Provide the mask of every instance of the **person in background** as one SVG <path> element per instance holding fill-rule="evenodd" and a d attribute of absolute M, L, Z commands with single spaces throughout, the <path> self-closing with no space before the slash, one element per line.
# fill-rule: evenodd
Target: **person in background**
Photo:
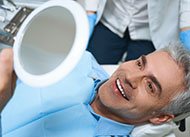
<path fill-rule="evenodd" d="M 150 0 L 135 0 L 131 1 L 125 0 L 78 0 L 83 1 L 82 3 L 88 13 L 92 14 L 97 12 L 97 21 L 96 19 L 96 15 L 90 15 L 90 23 L 96 23 L 94 30 L 87 49 L 92 53 L 100 64 L 117 64 L 121 59 L 128 60 L 135 59 L 144 54 L 150 53 L 156 49 L 159 49 L 171 41 L 177 41 L 180 39 L 181 41 L 187 49 L 190 49 L 190 0 L 168 0 L 164 1 Z M 124 53 L 127 53 L 126 57 L 123 57 Z"/>

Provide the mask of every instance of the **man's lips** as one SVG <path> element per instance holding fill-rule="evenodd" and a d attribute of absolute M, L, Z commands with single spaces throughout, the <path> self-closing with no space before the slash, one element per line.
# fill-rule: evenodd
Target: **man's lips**
<path fill-rule="evenodd" d="M 128 95 L 127 95 L 125 90 L 124 89 L 124 88 L 121 83 L 120 81 L 121 80 L 117 78 L 115 82 L 116 86 L 122 97 L 126 99 L 128 102 L 129 100 Z"/>

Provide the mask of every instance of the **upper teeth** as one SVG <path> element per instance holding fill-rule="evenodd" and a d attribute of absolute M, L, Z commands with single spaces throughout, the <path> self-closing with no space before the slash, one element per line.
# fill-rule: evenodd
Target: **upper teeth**
<path fill-rule="evenodd" d="M 118 78 L 116 81 L 116 83 L 118 88 L 122 95 L 122 96 L 126 97 L 125 92 L 124 94 L 124 89 L 123 89 L 119 80 Z"/>

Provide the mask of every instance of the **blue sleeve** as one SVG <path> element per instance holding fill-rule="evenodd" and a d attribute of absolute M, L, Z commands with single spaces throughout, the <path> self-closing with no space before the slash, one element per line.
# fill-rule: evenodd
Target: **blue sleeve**
<path fill-rule="evenodd" d="M 180 32 L 180 39 L 186 49 L 187 48 L 189 51 L 190 49 L 190 30 L 186 30 L 188 31 L 184 31 Z"/>
<path fill-rule="evenodd" d="M 96 14 L 89 14 L 88 17 L 90 29 L 90 36 L 91 36 L 94 29 L 95 24 L 97 16 Z"/>

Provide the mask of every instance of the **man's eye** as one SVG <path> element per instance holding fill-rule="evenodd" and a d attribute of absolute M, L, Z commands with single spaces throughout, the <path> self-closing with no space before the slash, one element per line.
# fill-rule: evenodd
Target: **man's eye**
<path fill-rule="evenodd" d="M 140 69 L 142 69 L 143 65 L 142 67 L 142 64 L 140 60 L 138 60 L 137 59 L 136 64 L 139 68 Z"/>
<path fill-rule="evenodd" d="M 151 82 L 147 82 L 147 89 L 150 93 L 154 93 L 155 90 L 152 83 Z"/>

